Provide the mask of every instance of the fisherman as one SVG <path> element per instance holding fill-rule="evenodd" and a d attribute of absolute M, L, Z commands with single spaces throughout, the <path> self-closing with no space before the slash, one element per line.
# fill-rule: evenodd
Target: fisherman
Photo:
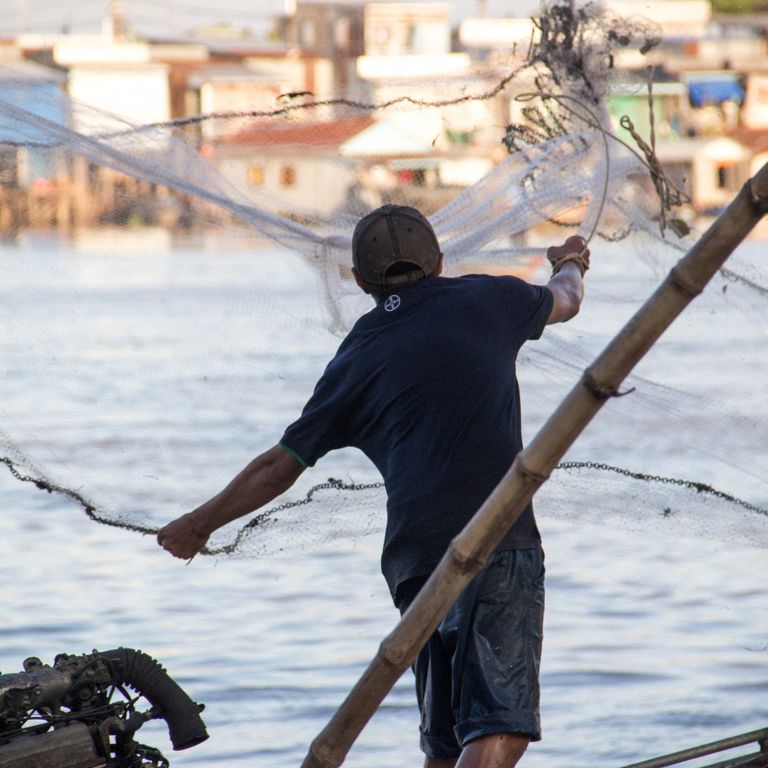
<path fill-rule="evenodd" d="M 256 458 L 215 497 L 159 530 L 158 543 L 178 558 L 194 557 L 216 529 L 265 505 L 291 487 L 303 471 L 331 450 L 353 445 L 363 451 L 381 472 L 387 493 L 387 520 L 381 566 L 396 606 L 404 613 L 455 537 L 496 486 L 522 448 L 520 406 L 515 360 L 524 342 L 540 338 L 546 324 L 567 321 L 579 311 L 590 251 L 578 236 L 546 251 L 554 271 L 546 286 L 533 285 L 513 276 L 474 275 L 442 278 L 443 254 L 430 222 L 414 207 L 386 205 L 364 216 L 355 227 L 352 243 L 353 275 L 359 287 L 374 298 L 377 306 L 358 320 L 323 373 L 299 419 L 288 427 L 279 443 Z M 541 652 L 544 598 L 544 561 L 539 532 L 529 503 L 489 560 L 448 613 L 414 663 L 425 768 L 515 766 L 530 742 L 540 739 L 538 670 Z"/>

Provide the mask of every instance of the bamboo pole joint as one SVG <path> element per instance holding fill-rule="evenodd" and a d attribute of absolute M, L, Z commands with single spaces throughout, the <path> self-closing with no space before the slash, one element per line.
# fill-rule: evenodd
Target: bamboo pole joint
<path fill-rule="evenodd" d="M 744 186 L 747 192 L 748 197 L 752 205 L 758 214 L 762 215 L 768 213 L 768 191 L 764 190 L 762 195 L 758 188 L 759 184 L 758 173 L 747 181 Z"/>
<path fill-rule="evenodd" d="M 405 657 L 403 648 L 389 637 L 387 637 L 380 643 L 378 656 L 382 664 L 394 669 L 399 669 L 403 666 Z"/>
<path fill-rule="evenodd" d="M 693 299 L 702 293 L 704 286 L 691 279 L 683 270 L 679 263 L 671 269 L 669 276 L 669 281 L 672 287 L 688 298 Z"/>
<path fill-rule="evenodd" d="M 591 394 L 597 399 L 603 401 L 607 400 L 613 397 L 622 397 L 631 393 L 636 389 L 634 387 L 624 392 L 620 392 L 617 385 L 610 382 L 602 382 L 596 377 L 591 369 L 587 369 L 582 377 L 581 383 L 587 390 Z"/>
<path fill-rule="evenodd" d="M 550 476 L 550 472 L 543 473 L 534 471 L 523 462 L 523 451 L 517 455 L 513 463 L 513 466 L 520 475 L 527 480 L 532 482 L 538 486 L 546 482 Z"/>
<path fill-rule="evenodd" d="M 482 568 L 485 563 L 485 558 L 476 556 L 472 553 L 465 553 L 461 547 L 461 542 L 457 536 L 451 542 L 447 551 L 447 555 L 452 563 L 455 565 L 459 572 L 467 574 L 475 574 Z"/>
<path fill-rule="evenodd" d="M 305 760 L 302 764 L 302 768 L 329 768 L 340 764 L 334 761 L 333 757 L 329 750 L 324 747 L 324 745 L 313 742 L 311 745 Z"/>

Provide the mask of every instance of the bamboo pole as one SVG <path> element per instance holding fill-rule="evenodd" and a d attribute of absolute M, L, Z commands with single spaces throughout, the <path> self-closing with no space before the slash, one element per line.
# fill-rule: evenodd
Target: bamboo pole
<path fill-rule="evenodd" d="M 467 584 L 480 569 L 536 491 L 607 399 L 618 394 L 622 381 L 678 315 L 696 297 L 768 209 L 768 163 L 743 188 L 731 204 L 671 271 L 664 281 L 598 357 L 529 444 L 517 457 L 506 475 L 452 544 L 395 629 L 384 639 L 374 659 L 329 722 L 312 743 L 301 768 L 338 768 L 355 740 L 393 685 L 408 667 Z"/>

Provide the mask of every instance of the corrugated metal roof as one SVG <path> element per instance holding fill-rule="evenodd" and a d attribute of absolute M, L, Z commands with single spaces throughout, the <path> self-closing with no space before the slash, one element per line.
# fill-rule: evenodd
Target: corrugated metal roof
<path fill-rule="evenodd" d="M 211 64 L 205 63 L 197 65 L 197 71 L 188 78 L 188 84 L 192 87 L 199 87 L 208 83 L 243 83 L 274 84 L 281 81 L 274 73 L 264 73 L 240 64 Z"/>
<path fill-rule="evenodd" d="M 60 84 L 66 82 L 66 75 L 63 71 L 49 67 L 44 66 L 31 61 L 24 60 L 20 61 L 4 63 L 0 67 L 0 81 L 5 82 L 30 83 L 34 82 Z"/>

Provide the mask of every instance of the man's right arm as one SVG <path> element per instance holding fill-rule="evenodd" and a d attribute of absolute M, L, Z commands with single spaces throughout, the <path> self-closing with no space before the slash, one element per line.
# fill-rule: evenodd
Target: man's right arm
<path fill-rule="evenodd" d="M 559 272 L 553 276 L 547 284 L 554 297 L 553 306 L 546 324 L 550 324 L 568 321 L 578 313 L 583 297 L 583 281 L 581 273 L 575 263 L 566 263 Z"/>
<path fill-rule="evenodd" d="M 584 240 L 579 237 L 569 237 L 563 245 L 548 248 L 547 257 L 553 265 L 554 272 L 547 285 L 553 295 L 553 306 L 546 324 L 568 321 L 578 313 L 583 299 L 583 275 L 589 264 L 589 251 Z"/>
<path fill-rule="evenodd" d="M 191 512 L 185 514 L 162 528 L 157 535 L 158 543 L 173 555 L 182 559 L 189 559 L 201 550 L 213 532 L 224 525 L 265 505 L 292 486 L 305 468 L 293 455 L 276 445 L 253 460 L 218 494 Z"/>

